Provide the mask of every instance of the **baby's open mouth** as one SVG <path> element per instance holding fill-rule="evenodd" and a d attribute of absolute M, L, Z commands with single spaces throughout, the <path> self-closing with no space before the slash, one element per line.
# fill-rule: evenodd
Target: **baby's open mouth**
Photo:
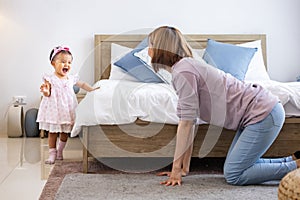
<path fill-rule="evenodd" d="M 61 70 L 65 73 L 67 73 L 69 69 L 68 68 L 64 68 Z"/>

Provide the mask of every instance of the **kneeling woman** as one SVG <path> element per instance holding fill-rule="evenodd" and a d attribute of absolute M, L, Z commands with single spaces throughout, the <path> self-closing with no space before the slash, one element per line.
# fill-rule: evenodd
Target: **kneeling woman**
<path fill-rule="evenodd" d="M 196 119 L 199 118 L 210 124 L 223 127 L 227 129 L 236 130 L 236 135 L 230 147 L 224 166 L 224 175 L 227 182 L 234 185 L 239 185 L 258 184 L 266 181 L 275 180 L 280 180 L 284 175 L 300 166 L 300 161 L 295 157 L 290 156 L 285 158 L 273 159 L 263 159 L 261 158 L 277 137 L 283 125 L 285 118 L 284 110 L 282 105 L 276 97 L 259 85 L 253 84 L 247 84 L 226 73 L 203 62 L 193 59 L 191 49 L 180 32 L 176 28 L 164 26 L 156 29 L 149 36 L 149 55 L 152 59 L 152 64 L 156 72 L 159 68 L 163 68 L 172 73 L 172 83 L 178 95 L 178 99 L 177 114 L 180 120 L 178 125 L 176 146 L 173 165 L 171 172 L 164 172 L 160 174 L 171 176 L 160 184 L 171 185 L 181 185 L 181 177 L 189 172 L 189 167 L 192 149 L 194 127 Z"/>

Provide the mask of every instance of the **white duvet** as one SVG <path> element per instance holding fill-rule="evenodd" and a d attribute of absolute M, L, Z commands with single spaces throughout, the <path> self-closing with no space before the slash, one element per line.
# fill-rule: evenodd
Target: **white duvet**
<path fill-rule="evenodd" d="M 278 97 L 283 105 L 287 104 L 288 103 L 292 104 L 294 107 L 300 109 L 300 82 L 281 82 L 270 80 L 266 81 L 258 81 L 257 83 L 261 85 L 272 93 L 273 95 L 278 96 Z"/>
<path fill-rule="evenodd" d="M 164 83 L 159 84 L 155 83 L 145 83 L 117 80 L 101 80 L 94 85 L 93 87 L 100 86 L 100 89 L 86 94 L 86 97 L 81 101 L 76 110 L 76 120 L 71 135 L 73 137 L 79 134 L 82 125 L 86 125 L 88 126 L 100 124 L 106 125 L 121 124 L 126 124 L 134 122 L 138 118 L 142 120 L 160 123 L 177 124 L 178 122 L 178 118 L 176 114 L 177 102 L 177 96 L 172 86 Z"/>
<path fill-rule="evenodd" d="M 160 123 L 177 124 L 178 122 L 178 118 L 176 114 L 177 102 L 178 98 L 174 90 L 171 85 L 166 84 L 131 82 L 132 81 L 114 80 L 101 80 L 93 86 L 100 86 L 100 89 L 87 94 L 85 98 L 81 101 L 76 110 L 76 120 L 71 135 L 73 137 L 79 134 L 82 125 L 88 126 L 101 124 L 105 125 L 122 124 L 126 124 L 134 122 L 138 118 L 142 120 Z M 283 105 L 289 103 L 300 110 L 300 82 L 289 82 L 285 83 L 274 81 L 262 81 L 257 82 L 279 98 Z"/>

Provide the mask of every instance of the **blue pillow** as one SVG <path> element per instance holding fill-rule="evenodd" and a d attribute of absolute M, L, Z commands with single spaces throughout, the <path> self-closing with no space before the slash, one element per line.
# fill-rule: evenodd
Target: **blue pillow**
<path fill-rule="evenodd" d="M 149 83 L 163 83 L 163 80 L 158 76 L 157 76 L 155 72 L 150 69 L 146 66 L 147 64 L 133 54 L 140 51 L 148 46 L 148 37 L 146 37 L 141 43 L 137 45 L 137 47 L 130 52 L 114 63 L 114 65 L 115 65 L 121 68 L 137 79 L 142 82 Z"/>
<path fill-rule="evenodd" d="M 224 43 L 220 42 L 217 42 L 211 39 L 208 39 L 207 45 L 203 58 L 207 63 L 230 74 L 238 79 L 243 81 L 245 77 L 245 75 L 248 69 L 248 66 L 252 58 L 257 50 L 257 48 L 250 48 L 238 46 L 231 44 Z"/>

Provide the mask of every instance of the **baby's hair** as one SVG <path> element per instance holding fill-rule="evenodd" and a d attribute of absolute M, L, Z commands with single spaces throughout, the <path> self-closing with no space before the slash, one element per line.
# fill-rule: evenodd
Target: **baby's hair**
<path fill-rule="evenodd" d="M 60 46 L 58 46 L 53 49 L 52 50 L 50 53 L 50 57 L 49 58 L 51 62 L 54 60 L 57 55 L 61 53 L 66 54 L 68 54 L 72 56 L 73 59 L 73 57 L 68 47 Z"/>

